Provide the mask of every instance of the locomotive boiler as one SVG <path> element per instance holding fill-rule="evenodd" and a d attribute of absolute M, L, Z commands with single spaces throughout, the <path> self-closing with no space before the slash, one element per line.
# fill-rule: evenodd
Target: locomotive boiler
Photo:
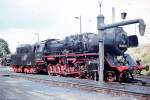
<path fill-rule="evenodd" d="M 43 41 L 40 42 L 33 45 L 24 45 L 17 48 L 15 54 L 11 56 L 11 65 L 13 69 L 15 72 L 34 73 L 47 73 L 50 75 L 55 75 L 60 76 L 80 78 L 87 79 L 97 80 L 99 79 L 98 75 L 99 57 L 98 51 L 99 53 L 99 38 L 97 34 L 91 33 L 85 33 L 83 34 L 71 35 L 62 40 L 56 39 L 50 39 Z M 138 46 L 138 39 L 136 35 L 129 36 L 128 37 L 126 32 L 124 31 L 122 27 L 117 27 L 113 28 L 107 29 L 104 32 L 104 66 L 104 80 L 109 82 L 114 81 L 128 81 L 129 79 L 133 79 L 132 71 L 137 70 L 142 70 L 146 67 L 142 65 L 138 65 L 130 56 L 130 55 L 125 53 L 128 48 Z"/>

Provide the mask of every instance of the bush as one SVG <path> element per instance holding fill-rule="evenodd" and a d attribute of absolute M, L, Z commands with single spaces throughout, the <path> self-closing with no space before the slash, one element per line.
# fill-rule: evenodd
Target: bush
<path fill-rule="evenodd" d="M 145 65 L 149 65 L 150 67 L 150 51 L 149 53 L 150 48 L 150 44 L 143 44 L 138 47 L 136 48 L 129 48 L 128 51 L 132 56 L 135 60 L 137 60 L 141 59 L 144 64 Z M 150 75 L 150 70 L 148 71 L 143 70 L 141 73 L 142 74 L 146 75 Z"/>

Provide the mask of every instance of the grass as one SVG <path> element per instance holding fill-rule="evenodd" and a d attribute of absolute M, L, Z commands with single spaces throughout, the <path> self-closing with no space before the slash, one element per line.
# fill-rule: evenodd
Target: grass
<path fill-rule="evenodd" d="M 135 60 L 137 60 L 141 59 L 143 64 L 145 65 L 149 65 L 150 67 L 150 44 L 140 44 L 142 45 L 138 45 L 140 46 L 136 48 L 129 48 L 128 51 L 132 56 Z M 140 72 L 145 75 L 150 75 L 150 68 L 149 71 L 142 70 L 144 71 Z"/>

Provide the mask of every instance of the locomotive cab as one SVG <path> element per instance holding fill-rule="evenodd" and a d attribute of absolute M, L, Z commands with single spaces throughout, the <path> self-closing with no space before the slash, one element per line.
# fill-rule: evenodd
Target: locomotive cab
<path fill-rule="evenodd" d="M 43 54 L 45 49 L 45 43 L 36 43 L 33 47 L 33 51 L 35 54 L 35 59 L 42 59 Z"/>

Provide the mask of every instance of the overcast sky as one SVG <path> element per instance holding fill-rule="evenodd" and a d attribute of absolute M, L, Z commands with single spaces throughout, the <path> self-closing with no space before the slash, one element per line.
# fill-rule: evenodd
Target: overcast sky
<path fill-rule="evenodd" d="M 63 38 L 68 35 L 73 34 L 79 33 L 79 20 L 75 19 L 74 17 L 82 16 L 82 32 L 92 32 L 97 33 L 96 18 L 99 13 L 99 8 L 98 1 L 102 1 L 102 12 L 105 16 L 105 22 L 107 23 L 111 23 L 112 18 L 111 17 L 112 15 L 111 10 L 112 12 L 112 7 L 115 7 L 116 21 L 121 21 L 120 13 L 122 12 L 126 12 L 128 13 L 127 18 L 126 20 L 130 19 L 139 18 L 143 18 L 146 23 L 147 27 L 149 27 L 149 32 L 150 30 L 150 0 L 0 0 L 0 38 L 4 38 L 9 44 L 11 51 L 14 52 L 16 47 L 19 44 L 28 44 L 37 42 L 37 36 L 33 33 L 39 33 L 40 35 L 40 40 L 44 40 L 48 38 Z M 134 25 L 133 25 L 129 27 L 127 31 L 134 34 L 135 30 Z"/>

